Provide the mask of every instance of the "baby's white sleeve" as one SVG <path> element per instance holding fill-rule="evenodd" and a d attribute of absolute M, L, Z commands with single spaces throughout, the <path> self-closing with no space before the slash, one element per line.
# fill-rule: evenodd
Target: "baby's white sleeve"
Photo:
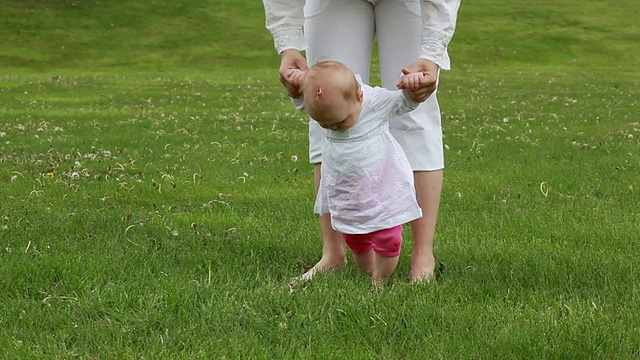
<path fill-rule="evenodd" d="M 300 98 L 290 98 L 292 102 L 298 111 L 304 112 L 305 110 L 303 97 L 298 97 Z"/>
<path fill-rule="evenodd" d="M 408 110 L 404 112 L 409 112 L 416 109 L 420 104 L 420 102 L 415 101 L 409 97 L 406 90 L 397 90 L 398 93 L 399 91 L 402 95 L 402 100 L 403 104 L 402 107 Z"/>
<path fill-rule="evenodd" d="M 384 118 L 389 121 L 391 117 L 399 116 L 415 109 L 420 103 L 412 100 L 404 90 L 390 90 L 379 87 L 374 87 L 371 92 L 372 98 L 372 106 L 389 115 Z"/>
<path fill-rule="evenodd" d="M 304 21 L 304 16 L 303 9 L 305 4 L 305 0 L 263 0 L 266 18 L 266 28 L 272 33 L 275 48 L 278 54 L 287 49 L 305 50 L 307 45 L 303 31 Z"/>
<path fill-rule="evenodd" d="M 405 90 L 395 90 L 391 92 L 393 92 L 396 97 L 395 103 L 393 109 L 394 115 L 399 116 L 414 110 L 417 108 L 420 103 L 415 101 L 410 98 Z"/>

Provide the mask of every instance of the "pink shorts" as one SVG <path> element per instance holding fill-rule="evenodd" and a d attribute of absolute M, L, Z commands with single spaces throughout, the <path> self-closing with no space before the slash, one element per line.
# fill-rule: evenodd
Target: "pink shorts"
<path fill-rule="evenodd" d="M 402 242 L 402 225 L 398 225 L 394 227 L 365 234 L 343 234 L 343 237 L 351 250 L 355 254 L 359 254 L 368 252 L 372 250 L 377 254 L 384 257 L 395 257 L 399 255 Z"/>

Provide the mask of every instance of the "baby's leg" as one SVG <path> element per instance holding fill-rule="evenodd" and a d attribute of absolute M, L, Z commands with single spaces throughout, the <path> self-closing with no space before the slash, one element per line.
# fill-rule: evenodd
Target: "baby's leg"
<path fill-rule="evenodd" d="M 399 255 L 394 257 L 388 257 L 375 254 L 374 259 L 375 264 L 374 269 L 372 275 L 372 284 L 377 287 L 382 287 L 385 280 L 392 274 L 396 267 L 398 263 L 399 259 Z"/>
<path fill-rule="evenodd" d="M 345 241 L 351 250 L 355 261 L 358 267 L 370 274 L 372 274 L 374 269 L 375 260 L 371 242 L 370 234 L 342 234 Z"/>
<path fill-rule="evenodd" d="M 371 234 L 372 247 L 375 253 L 374 260 L 374 269 L 372 275 L 372 283 L 376 286 L 381 287 L 383 282 L 393 273 L 398 263 L 402 240 L 402 225 L 399 225 L 392 228 L 381 230 Z"/>
<path fill-rule="evenodd" d="M 364 253 L 358 253 L 352 252 L 354 260 L 358 267 L 365 271 L 370 275 L 374 273 L 375 259 L 374 257 L 375 253 L 371 250 Z"/>

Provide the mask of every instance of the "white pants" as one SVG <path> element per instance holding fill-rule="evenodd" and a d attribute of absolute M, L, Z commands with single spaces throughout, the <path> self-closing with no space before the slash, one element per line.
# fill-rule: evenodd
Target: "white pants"
<path fill-rule="evenodd" d="M 408 66 L 418 59 L 420 47 L 422 23 L 419 0 L 307 0 L 305 7 L 305 33 L 309 46 L 307 52 L 309 66 L 319 61 L 334 60 L 344 63 L 355 73 L 360 75 L 365 83 L 369 83 L 371 57 L 375 35 L 378 41 L 381 80 L 383 86 L 389 89 L 396 89 L 396 83 L 401 75 L 401 69 Z M 415 110 L 396 119 L 390 120 L 391 133 L 403 148 L 414 171 L 441 170 L 444 166 L 443 146 L 440 111 L 435 92 Z M 312 119 L 309 123 L 309 158 L 311 163 L 320 163 L 323 137 L 322 128 Z"/>

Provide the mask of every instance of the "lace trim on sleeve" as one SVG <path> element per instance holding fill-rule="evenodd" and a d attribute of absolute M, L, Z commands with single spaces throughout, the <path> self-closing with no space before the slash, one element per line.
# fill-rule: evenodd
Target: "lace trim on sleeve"
<path fill-rule="evenodd" d="M 302 31 L 298 29 L 283 29 L 278 31 L 273 34 L 275 50 L 279 53 L 288 49 L 295 49 L 301 51 L 306 50 L 307 44 L 306 39 Z"/>

